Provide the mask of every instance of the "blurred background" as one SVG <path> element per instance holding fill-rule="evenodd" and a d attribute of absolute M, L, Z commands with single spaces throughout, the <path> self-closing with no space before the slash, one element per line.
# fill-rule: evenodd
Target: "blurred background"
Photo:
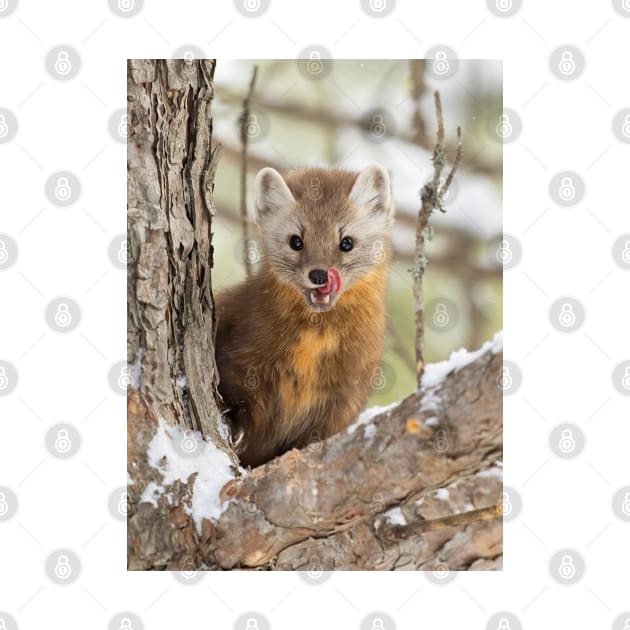
<path fill-rule="evenodd" d="M 382 164 L 390 171 L 396 208 L 393 263 L 388 293 L 388 329 L 382 370 L 374 380 L 375 390 L 368 406 L 386 404 L 402 398 L 415 389 L 414 327 L 411 268 L 414 253 L 416 216 L 420 206 L 419 191 L 432 175 L 431 159 L 436 128 L 433 92 L 439 88 L 442 98 L 448 160 L 454 160 L 457 124 L 462 127 L 464 157 L 445 201 L 445 213 L 435 212 L 432 218 L 434 234 L 425 251 L 429 261 L 424 280 L 425 312 L 425 357 L 429 363 L 446 359 L 452 351 L 464 346 L 472 351 L 502 327 L 502 256 L 507 255 L 502 244 L 502 142 L 510 122 L 503 117 L 501 61 L 434 58 L 425 60 L 332 60 L 315 48 L 301 60 L 220 61 L 216 62 L 213 141 L 224 146 L 215 181 L 216 224 L 213 284 L 216 292 L 245 278 L 243 258 L 244 240 L 241 213 L 242 144 L 240 119 L 255 65 L 257 74 L 245 128 L 247 137 L 246 200 L 249 221 L 254 217 L 253 179 L 260 168 L 270 165 L 281 172 L 301 166 L 332 166 L 357 171 L 373 160 Z M 249 227 L 248 247 L 255 250 L 256 226 Z"/>

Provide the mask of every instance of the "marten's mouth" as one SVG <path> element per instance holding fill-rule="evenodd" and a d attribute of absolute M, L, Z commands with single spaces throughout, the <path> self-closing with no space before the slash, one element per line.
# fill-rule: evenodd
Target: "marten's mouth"
<path fill-rule="evenodd" d="M 314 289 L 307 289 L 305 292 L 310 307 L 316 310 L 326 310 L 332 306 L 341 288 L 341 277 L 339 272 L 336 268 L 332 267 L 327 270 L 327 280 L 326 284 Z"/>

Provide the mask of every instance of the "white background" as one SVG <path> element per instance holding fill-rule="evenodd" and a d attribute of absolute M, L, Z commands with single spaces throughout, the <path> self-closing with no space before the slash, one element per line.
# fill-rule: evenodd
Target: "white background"
<path fill-rule="evenodd" d="M 630 524 L 616 517 L 612 507 L 613 493 L 630 483 L 628 401 L 612 384 L 612 370 L 629 357 L 629 272 L 614 264 L 610 251 L 615 238 L 630 230 L 628 215 L 629 146 L 616 139 L 611 127 L 614 113 L 630 105 L 628 77 L 630 18 L 616 14 L 611 2 L 526 1 L 514 17 L 498 18 L 480 1 L 399 1 L 392 14 L 378 20 L 364 14 L 358 2 L 274 0 L 261 18 L 244 18 L 230 2 L 147 2 L 141 14 L 127 20 L 112 14 L 106 2 L 76 2 L 21 2 L 13 14 L 0 20 L 0 107 L 13 111 L 20 123 L 16 139 L 0 146 L 0 231 L 16 239 L 20 256 L 11 268 L 1 272 L 0 357 L 17 366 L 20 382 L 10 395 L 0 397 L 0 485 L 11 487 L 20 499 L 16 516 L 0 525 L 0 609 L 13 615 L 20 629 L 105 627 L 119 610 L 135 611 L 148 628 L 230 628 L 241 613 L 254 609 L 268 616 L 272 628 L 357 628 L 366 614 L 380 609 L 394 616 L 397 627 L 485 628 L 489 617 L 501 609 L 516 614 L 525 628 L 611 628 L 615 617 L 629 608 Z M 126 104 L 126 58 L 168 56 L 189 42 L 220 58 L 295 57 L 304 46 L 320 42 L 337 57 L 419 58 L 435 44 L 449 44 L 461 58 L 503 58 L 506 105 L 523 119 L 523 135 L 505 147 L 504 227 L 522 243 L 523 261 L 505 274 L 505 357 L 520 366 L 524 379 L 519 390 L 505 399 L 505 483 L 521 495 L 523 511 L 504 526 L 504 572 L 459 574 L 448 586 L 433 585 L 422 573 L 337 573 L 322 586 L 309 586 L 292 573 L 209 572 L 196 586 L 183 586 L 168 573 L 126 573 L 126 525 L 112 517 L 106 503 L 111 492 L 125 484 L 125 399 L 108 385 L 108 370 L 125 356 L 125 273 L 111 265 L 106 251 L 111 240 L 126 230 L 126 148 L 108 134 L 108 116 Z M 79 202 L 67 208 L 52 207 L 43 191 L 47 175 L 64 168 L 79 175 L 83 189 Z M 81 325 L 70 334 L 55 334 L 44 321 L 45 304 L 61 294 L 76 298 L 82 309 Z M 67 42 L 81 51 L 82 70 L 71 82 L 57 82 L 46 73 L 43 60 L 50 47 Z M 77 425 L 83 438 L 80 453 L 66 461 L 50 457 L 43 443 L 46 429 L 59 421 Z M 67 587 L 53 584 L 43 571 L 47 554 L 60 547 L 73 548 L 83 562 L 80 579 Z M 565 294 L 579 299 L 587 312 L 585 324 L 571 335 L 559 332 L 549 324 L 549 304 Z M 551 200 L 548 187 L 552 175 L 567 168 L 580 173 L 586 184 L 585 198 L 574 207 L 560 207 Z M 584 556 L 587 572 L 577 584 L 564 587 L 551 578 L 548 565 L 552 553 L 567 546 Z M 579 47 L 586 58 L 585 72 L 575 81 L 559 81 L 548 69 L 551 50 L 565 42 Z M 549 449 L 548 436 L 563 421 L 577 424 L 585 431 L 585 448 L 576 458 L 560 459 Z"/>

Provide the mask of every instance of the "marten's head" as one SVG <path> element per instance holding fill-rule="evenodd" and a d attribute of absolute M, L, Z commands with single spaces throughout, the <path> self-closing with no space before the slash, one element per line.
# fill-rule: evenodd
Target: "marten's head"
<path fill-rule="evenodd" d="M 393 207 L 388 172 L 381 166 L 373 163 L 359 173 L 317 168 L 292 171 L 284 178 L 273 168 L 263 168 L 256 176 L 256 197 L 257 221 L 262 233 L 264 252 L 270 270 L 281 280 L 301 292 L 309 308 L 318 312 L 330 310 L 342 294 L 379 266 L 387 265 L 390 254 L 390 234 L 393 217 Z"/>

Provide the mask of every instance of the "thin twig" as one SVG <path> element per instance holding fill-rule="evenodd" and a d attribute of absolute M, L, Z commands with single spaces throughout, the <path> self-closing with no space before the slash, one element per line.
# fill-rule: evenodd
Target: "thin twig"
<path fill-rule="evenodd" d="M 414 132 L 413 137 L 414 142 L 420 146 L 426 142 L 426 125 L 421 110 L 421 101 L 426 89 L 425 76 L 425 68 L 426 60 L 422 59 L 411 59 L 410 64 L 411 95 L 415 105 L 412 119 Z"/>
<path fill-rule="evenodd" d="M 427 261 L 425 254 L 425 240 L 431 240 L 432 230 L 429 221 L 431 215 L 436 208 L 444 213 L 443 202 L 462 158 L 463 150 L 460 127 L 457 128 L 458 144 L 454 163 L 444 183 L 440 186 L 440 178 L 446 162 L 444 143 L 445 134 L 440 94 L 436 90 L 434 98 L 437 122 L 437 138 L 432 157 L 433 169 L 433 178 L 421 188 L 421 206 L 418 213 L 418 219 L 416 229 L 416 243 L 413 270 L 413 285 L 415 324 L 416 331 L 415 340 L 415 348 L 417 379 L 418 388 L 420 387 L 425 365 L 424 352 L 424 300 L 422 286 L 423 277 L 426 269 Z"/>
<path fill-rule="evenodd" d="M 240 209 L 243 237 L 243 260 L 247 278 L 252 275 L 252 262 L 248 255 L 249 245 L 249 223 L 247 209 L 246 189 L 247 173 L 247 153 L 249 136 L 247 131 L 251 113 L 250 110 L 250 101 L 252 97 L 257 77 L 258 67 L 254 66 L 253 72 L 247 93 L 243 101 L 240 122 L 241 157 L 240 200 Z"/>
<path fill-rule="evenodd" d="M 448 527 L 462 526 L 466 526 L 476 522 L 501 518 L 503 514 L 501 503 L 492 506 L 444 516 L 433 519 L 415 521 L 406 525 L 396 525 L 384 523 L 377 531 L 379 539 L 386 541 L 393 540 L 398 540 L 412 536 L 417 536 L 429 531 L 434 531 Z"/>

